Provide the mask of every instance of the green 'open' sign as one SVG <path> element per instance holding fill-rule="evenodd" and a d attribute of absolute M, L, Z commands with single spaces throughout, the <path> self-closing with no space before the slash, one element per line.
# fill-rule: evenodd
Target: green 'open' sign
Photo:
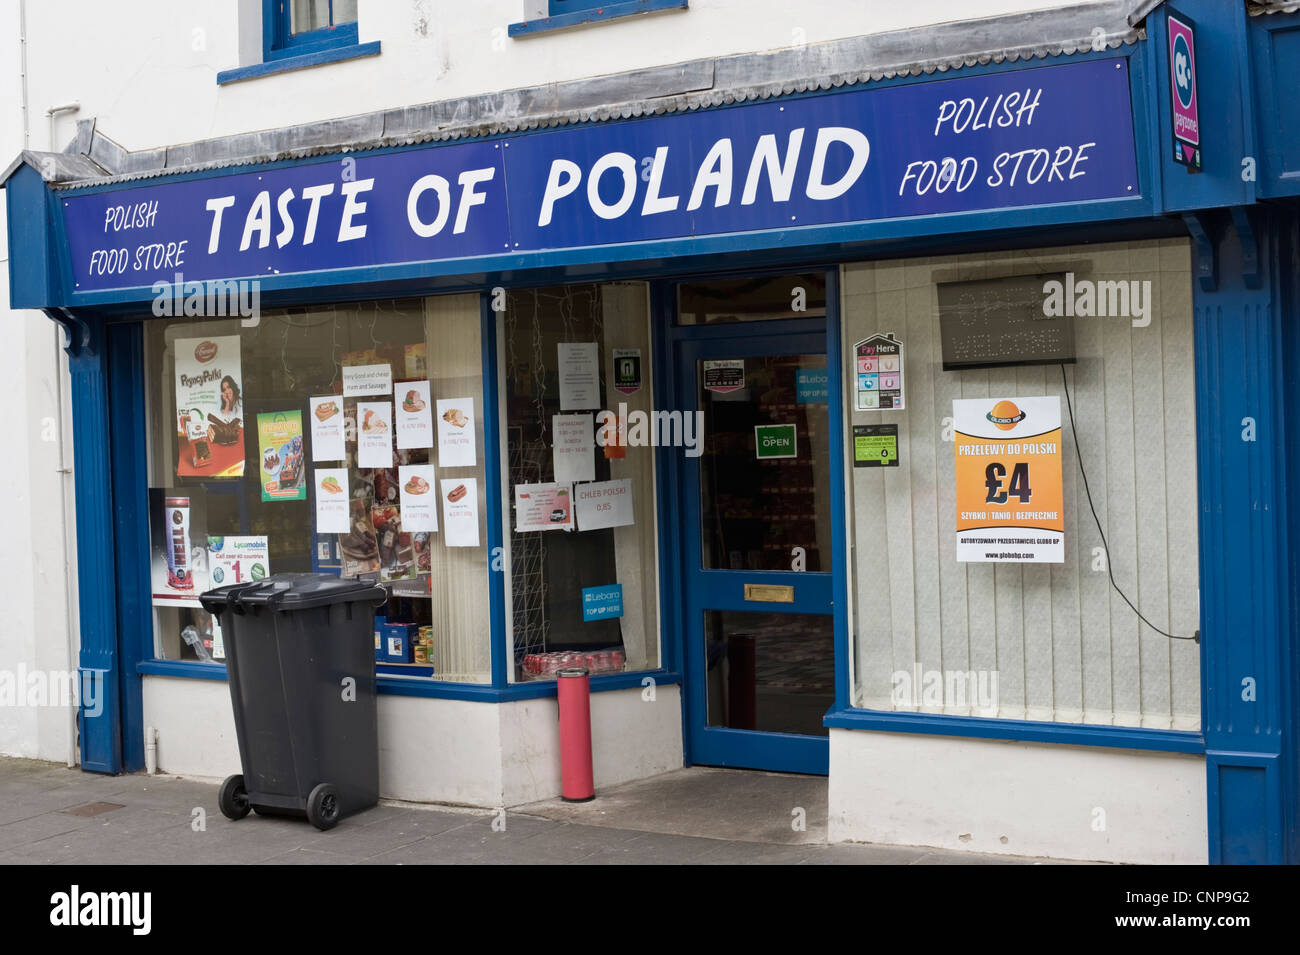
<path fill-rule="evenodd" d="M 782 458 L 793 458 L 797 456 L 797 445 L 796 426 L 793 424 L 755 425 L 755 437 L 756 455 L 757 459 Z"/>

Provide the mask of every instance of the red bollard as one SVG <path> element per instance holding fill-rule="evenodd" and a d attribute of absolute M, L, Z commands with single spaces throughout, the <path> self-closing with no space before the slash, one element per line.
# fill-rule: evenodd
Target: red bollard
<path fill-rule="evenodd" d="M 590 713 L 590 690 L 589 671 L 585 668 L 564 668 L 556 673 L 561 753 L 562 797 L 565 801 L 582 802 L 594 799 L 594 789 Z"/>

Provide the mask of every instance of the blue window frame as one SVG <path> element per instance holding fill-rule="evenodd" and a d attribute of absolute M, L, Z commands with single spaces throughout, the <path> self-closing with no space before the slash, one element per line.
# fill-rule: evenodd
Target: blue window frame
<path fill-rule="evenodd" d="M 600 8 L 611 5 L 607 0 L 548 0 L 548 14 L 553 17 L 565 14 Z"/>
<path fill-rule="evenodd" d="M 537 20 L 510 24 L 508 30 L 510 36 L 519 37 L 596 22 L 661 11 L 688 8 L 689 0 L 548 0 L 545 17 Z"/>
<path fill-rule="evenodd" d="M 379 54 L 380 42 L 359 43 L 355 0 L 262 0 L 262 62 L 222 71 L 217 74 L 217 84 L 223 85 L 262 76 Z"/>
<path fill-rule="evenodd" d="M 263 0 L 264 8 L 263 49 L 264 62 L 358 45 L 358 35 L 355 0 L 297 0 Z M 295 22 L 299 15 L 305 22 Z"/>

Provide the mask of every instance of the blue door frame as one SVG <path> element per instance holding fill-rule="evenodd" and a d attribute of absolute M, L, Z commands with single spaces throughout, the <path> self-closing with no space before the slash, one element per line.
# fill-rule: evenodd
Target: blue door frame
<path fill-rule="evenodd" d="M 707 706 L 708 667 L 704 655 L 703 615 L 710 610 L 829 615 L 834 625 L 836 655 L 848 645 L 842 593 L 845 586 L 844 484 L 841 434 L 838 297 L 838 271 L 828 274 L 826 318 L 777 320 L 741 324 L 680 326 L 675 324 L 675 296 L 668 285 L 658 315 L 665 324 L 671 382 L 666 392 L 685 415 L 698 409 L 697 361 L 710 358 L 751 358 L 769 355 L 826 353 L 828 378 L 827 420 L 829 452 L 833 571 L 825 572 L 703 570 L 700 528 L 700 459 L 676 454 L 666 476 L 674 485 L 666 496 L 677 503 L 670 516 L 677 559 L 670 575 L 669 597 L 679 624 L 684 709 L 683 728 L 687 763 L 827 775 L 829 770 L 828 738 L 708 726 Z M 745 582 L 793 586 L 794 603 L 757 603 L 743 599 Z M 835 666 L 837 698 L 840 690 L 842 666 Z"/>

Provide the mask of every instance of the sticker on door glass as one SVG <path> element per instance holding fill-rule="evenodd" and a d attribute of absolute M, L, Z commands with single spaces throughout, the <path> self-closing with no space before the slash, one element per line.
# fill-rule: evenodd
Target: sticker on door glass
<path fill-rule="evenodd" d="M 624 349 L 614 348 L 612 352 L 612 361 L 614 369 L 614 388 L 621 393 L 627 395 L 633 395 L 640 390 L 642 383 L 641 360 L 641 349 Z"/>
<path fill-rule="evenodd" d="M 703 387 L 706 391 L 723 394 L 741 390 L 745 385 L 744 359 L 726 359 L 722 360 L 703 360 Z"/>
<path fill-rule="evenodd" d="M 755 439 L 756 459 L 793 458 L 797 457 L 797 439 L 796 424 L 787 424 L 755 425 Z"/>

